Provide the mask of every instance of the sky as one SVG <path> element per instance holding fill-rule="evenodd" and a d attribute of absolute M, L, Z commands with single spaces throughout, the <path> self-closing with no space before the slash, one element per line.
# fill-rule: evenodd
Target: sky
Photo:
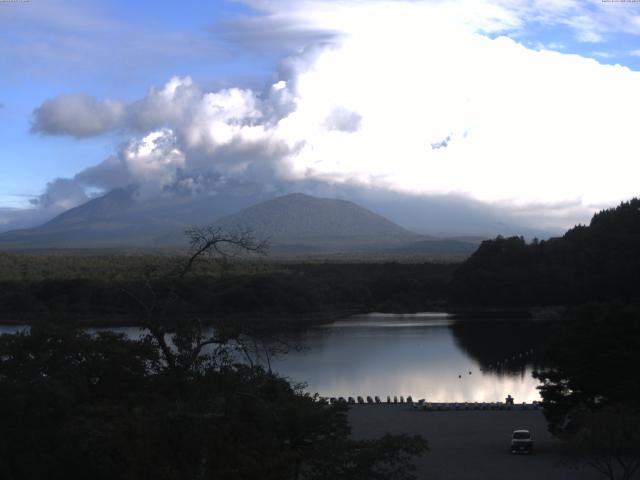
<path fill-rule="evenodd" d="M 267 191 L 278 191 L 280 185 L 328 184 L 432 198 L 452 198 L 504 212 L 538 227 L 567 227 L 587 220 L 593 212 L 637 195 L 640 145 L 637 117 L 640 105 L 640 3 L 631 1 L 521 0 L 275 0 L 151 2 L 54 0 L 0 2 L 0 230 L 36 224 L 113 188 L 135 184 L 142 200 L 175 191 L 203 193 L 232 180 L 259 183 Z"/>

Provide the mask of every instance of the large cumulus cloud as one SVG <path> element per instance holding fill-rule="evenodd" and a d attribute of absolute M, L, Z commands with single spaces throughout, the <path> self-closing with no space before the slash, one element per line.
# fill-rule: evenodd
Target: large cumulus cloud
<path fill-rule="evenodd" d="M 116 154 L 76 175 L 75 181 L 84 185 L 104 189 L 136 184 L 145 197 L 160 193 L 167 187 L 175 186 L 179 175 L 182 186 L 191 185 L 195 188 L 210 181 L 206 176 L 247 177 L 262 176 L 274 180 L 281 159 L 285 158 L 292 148 L 279 138 L 264 117 L 263 103 L 253 91 L 234 88 L 205 93 L 188 77 L 173 77 L 161 88 L 152 87 L 146 97 L 128 106 L 126 116 L 118 127 L 130 130 L 135 136 L 123 145 Z"/>
<path fill-rule="evenodd" d="M 120 128 L 132 136 L 113 156 L 77 175 L 74 181 L 84 186 L 107 188 L 136 183 L 150 196 L 179 183 L 193 185 L 203 178 L 245 178 L 265 183 L 317 181 L 335 184 L 351 184 L 415 195 L 452 195 L 519 210 L 526 218 L 539 219 L 547 211 L 563 212 L 588 210 L 638 194 L 635 180 L 640 174 L 635 116 L 640 109 L 640 74 L 622 66 L 603 65 L 592 59 L 540 49 L 535 50 L 504 36 L 485 36 L 519 27 L 519 9 L 492 8 L 484 2 L 475 21 L 474 9 L 461 9 L 462 17 L 452 20 L 446 14 L 451 2 L 437 2 L 426 9 L 423 2 L 342 2 L 323 9 L 316 2 L 306 2 L 307 9 L 294 9 L 292 19 L 307 19 L 314 30 L 339 32 L 284 59 L 273 80 L 262 92 L 239 88 L 205 91 L 189 77 L 173 77 L 164 85 L 152 87 L 144 98 L 128 104 L 82 96 L 63 96 L 47 101 L 35 112 L 35 132 L 86 136 Z M 575 8 L 554 10 L 555 21 L 571 21 Z M 270 12 L 265 20 L 282 21 L 282 17 Z M 81 122 L 68 112 L 77 111 Z"/>

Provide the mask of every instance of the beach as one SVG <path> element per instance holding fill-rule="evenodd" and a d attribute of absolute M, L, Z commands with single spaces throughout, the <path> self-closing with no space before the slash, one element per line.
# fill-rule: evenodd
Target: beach
<path fill-rule="evenodd" d="M 415 410 L 408 404 L 376 405 L 351 405 L 349 412 L 349 418 L 352 428 L 352 437 L 359 439 L 374 438 L 389 433 L 420 434 L 428 440 L 430 452 L 415 460 L 418 479 L 443 480 L 517 479 L 522 480 L 588 480 L 601 478 L 600 474 L 588 467 L 576 468 L 563 453 L 562 444 L 549 433 L 543 413 L 539 410 L 459 411 L 429 411 Z M 530 455 L 513 455 L 509 451 L 511 434 L 514 429 L 527 429 L 531 431 L 534 439 L 534 452 Z"/>

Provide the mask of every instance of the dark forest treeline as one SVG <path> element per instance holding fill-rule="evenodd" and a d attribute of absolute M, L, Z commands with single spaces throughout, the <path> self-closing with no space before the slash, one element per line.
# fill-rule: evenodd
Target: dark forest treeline
<path fill-rule="evenodd" d="M 170 315 L 197 314 L 206 318 L 221 314 L 307 314 L 313 312 L 417 311 L 429 309 L 468 307 L 524 307 L 554 305 L 578 305 L 588 302 L 616 301 L 638 303 L 640 296 L 640 199 L 635 199 L 596 214 L 588 226 L 575 226 L 562 237 L 528 243 L 521 237 L 501 238 L 484 242 L 465 263 L 377 263 L 355 262 L 280 263 L 272 261 L 239 261 L 220 263 L 212 259 L 203 259 L 194 266 L 193 274 L 177 284 L 177 301 L 172 304 Z M 124 321 L 135 321 L 139 305 L 130 292 L 159 291 L 168 288 L 170 272 L 185 259 L 179 256 L 148 256 L 16 255 L 0 254 L 0 319 L 21 321 L 37 315 L 71 315 L 100 321 L 100 317 L 122 317 Z"/>
<path fill-rule="evenodd" d="M 203 262 L 196 270 L 197 274 L 180 280 L 176 286 L 174 280 L 154 269 L 145 276 L 133 268 L 128 276 L 122 272 L 113 277 L 93 275 L 89 264 L 83 276 L 51 273 L 47 278 L 38 278 L 34 275 L 12 280 L 6 278 L 0 281 L 0 316 L 7 320 L 28 320 L 35 315 L 68 315 L 101 321 L 101 317 L 121 316 L 123 321 L 134 321 L 139 311 L 139 299 L 152 292 L 166 291 L 170 285 L 177 289 L 176 301 L 172 302 L 168 315 L 197 314 L 205 318 L 221 314 L 298 314 L 346 311 L 414 311 L 439 307 L 447 296 L 447 287 L 456 265 L 429 263 L 421 264 L 382 263 L 354 264 L 300 264 L 258 266 L 250 264 L 231 265 L 223 268 Z M 78 271 L 71 257 L 66 260 L 70 271 Z M 88 259 L 79 258 L 78 263 L 83 264 Z"/>
<path fill-rule="evenodd" d="M 501 238 L 483 242 L 477 251 L 456 271 L 451 286 L 451 297 L 454 303 L 460 305 L 495 305 L 508 306 L 541 305 L 575 305 L 587 302 L 616 301 L 637 303 L 640 299 L 640 291 L 637 287 L 640 281 L 640 199 L 635 198 L 612 209 L 602 211 L 594 215 L 589 226 L 577 226 L 569 230 L 564 236 L 546 241 L 537 241 L 527 244 L 522 237 Z"/>
<path fill-rule="evenodd" d="M 611 479 L 630 479 L 640 467 L 640 384 L 637 373 L 640 342 L 640 291 L 637 287 L 640 280 L 640 199 L 636 198 L 615 208 L 596 213 L 588 226 L 575 226 L 562 237 L 527 244 L 522 237 L 502 238 L 484 242 L 472 256 L 457 269 L 450 285 L 452 301 L 457 305 L 514 307 L 556 305 L 566 306 L 562 322 L 556 323 L 548 334 L 535 375 L 541 382 L 540 391 L 550 431 L 561 438 L 578 463 L 584 463 Z"/>

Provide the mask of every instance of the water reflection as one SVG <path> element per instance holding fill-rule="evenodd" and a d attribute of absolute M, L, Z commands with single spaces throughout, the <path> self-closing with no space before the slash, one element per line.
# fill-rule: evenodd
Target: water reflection
<path fill-rule="evenodd" d="M 271 359 L 273 369 L 296 382 L 306 382 L 308 391 L 326 396 L 379 396 L 384 400 L 388 396 L 411 395 L 414 399 L 425 398 L 431 402 L 485 402 L 502 401 L 509 393 L 518 402 L 539 400 L 538 383 L 531 375 L 536 365 L 535 353 L 550 330 L 548 325 L 519 321 L 457 320 L 446 314 L 427 313 L 408 315 L 376 314 L 356 316 L 329 324 L 312 328 L 287 339 L 292 344 L 301 348 Z M 137 327 L 108 328 L 131 338 L 138 338 L 144 333 Z M 0 326 L 0 333 L 11 333 L 28 327 Z M 88 329 L 93 332 L 106 329 Z"/>
<path fill-rule="evenodd" d="M 24 331 L 28 331 L 29 327 L 24 325 L 1 325 L 0 323 L 0 335 L 5 334 L 12 334 Z"/>
<path fill-rule="evenodd" d="M 539 360 L 540 346 L 544 344 L 545 340 L 550 334 L 553 324 L 548 322 L 525 321 L 521 319 L 484 320 L 480 319 L 454 322 L 450 325 L 457 345 L 474 359 L 483 369 L 488 370 L 497 375 L 526 375 L 527 371 L 534 370 L 541 366 Z"/>
<path fill-rule="evenodd" d="M 304 351 L 291 353 L 273 361 L 274 369 L 295 381 L 307 381 L 309 391 L 328 396 L 356 396 L 377 395 L 384 399 L 388 395 L 410 395 L 414 398 L 426 398 L 431 402 L 502 401 L 510 393 L 517 402 L 539 400 L 538 383 L 531 375 L 533 364 L 524 362 L 516 369 L 491 369 L 484 363 L 485 351 L 498 356 L 505 352 L 502 346 L 518 350 L 522 345 L 514 340 L 523 336 L 535 343 L 537 336 L 528 336 L 514 323 L 497 326 L 488 321 L 483 321 L 484 327 L 477 323 L 464 328 L 470 321 L 459 322 L 446 314 L 378 315 L 358 316 L 309 330 L 299 337 L 298 341 L 307 347 Z"/>

